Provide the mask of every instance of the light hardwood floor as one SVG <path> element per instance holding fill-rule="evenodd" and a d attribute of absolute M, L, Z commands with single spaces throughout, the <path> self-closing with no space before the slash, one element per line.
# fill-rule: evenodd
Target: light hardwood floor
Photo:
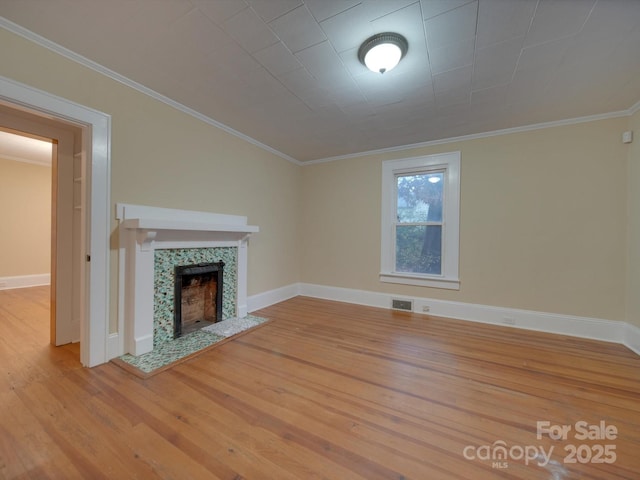
<path fill-rule="evenodd" d="M 88 370 L 79 366 L 77 345 L 55 348 L 48 345 L 48 288 L 0 291 L 0 478 L 123 479 L 367 479 L 639 479 L 640 471 L 640 357 L 618 345 L 299 297 L 254 313 L 272 319 L 270 323 L 147 380 L 138 379 L 112 363 Z M 576 421 L 596 426 L 603 422 L 617 429 L 616 439 L 576 440 Z M 565 441 L 536 436 L 537 421 L 573 427 Z M 581 461 L 595 458 L 601 445 L 613 445 L 602 459 L 615 457 L 615 463 L 563 463 L 573 444 Z M 517 459 L 521 451 L 553 447 L 552 463 L 539 467 L 541 460 Z M 502 441 L 510 451 L 506 459 L 496 463 L 478 458 Z"/>

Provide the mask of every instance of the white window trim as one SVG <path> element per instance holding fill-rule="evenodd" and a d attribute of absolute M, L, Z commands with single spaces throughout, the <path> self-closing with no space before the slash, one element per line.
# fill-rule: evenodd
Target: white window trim
<path fill-rule="evenodd" d="M 446 153 L 405 159 L 384 161 L 382 167 L 381 269 L 379 278 L 381 282 L 422 286 L 456 290 L 460 290 L 459 269 L 459 230 L 460 208 L 460 152 Z M 395 239 L 393 226 L 395 211 L 395 175 L 401 173 L 418 169 L 446 169 L 444 220 L 444 229 L 442 247 L 442 275 L 437 275 L 408 273 L 395 271 Z"/>

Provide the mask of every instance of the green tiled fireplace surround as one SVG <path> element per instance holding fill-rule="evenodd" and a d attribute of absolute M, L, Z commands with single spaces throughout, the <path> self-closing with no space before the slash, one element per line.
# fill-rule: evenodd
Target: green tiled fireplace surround
<path fill-rule="evenodd" d="M 211 247 L 202 248 L 156 249 L 154 253 L 154 317 L 153 322 L 154 336 L 153 340 L 154 348 L 173 339 L 174 303 L 174 294 L 175 266 L 193 265 L 203 263 L 224 262 L 222 304 L 222 321 L 237 316 L 237 261 L 238 247 Z"/>

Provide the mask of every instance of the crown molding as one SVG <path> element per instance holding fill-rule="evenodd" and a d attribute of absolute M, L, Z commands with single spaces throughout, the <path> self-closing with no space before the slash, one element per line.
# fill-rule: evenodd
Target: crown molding
<path fill-rule="evenodd" d="M 300 161 L 224 124 L 212 118 L 202 114 L 147 87 L 87 58 L 68 49 L 0 16 L 0 27 L 24 38 L 38 45 L 48 49 L 66 58 L 124 85 L 153 98 L 197 119 L 222 130 L 249 143 L 288 161 L 297 165 L 301 165 Z"/>
<path fill-rule="evenodd" d="M 594 115 L 540 123 L 536 124 L 497 130 L 486 132 L 417 143 L 362 152 L 302 162 L 304 166 L 358 158 L 366 156 L 383 154 L 397 152 L 404 152 L 420 148 L 491 137 L 531 131 L 562 126 L 565 126 L 633 115 L 636 111 L 640 110 L 640 101 L 632 107 L 626 110 Z"/>

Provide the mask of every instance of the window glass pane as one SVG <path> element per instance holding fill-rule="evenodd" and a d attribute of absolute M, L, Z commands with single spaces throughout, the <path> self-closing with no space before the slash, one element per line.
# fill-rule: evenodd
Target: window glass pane
<path fill-rule="evenodd" d="M 441 274 L 442 235 L 442 226 L 438 225 L 422 226 L 396 225 L 396 272 L 417 273 L 439 275 Z"/>
<path fill-rule="evenodd" d="M 403 159 L 382 161 L 381 247 L 380 281 L 458 290 L 460 286 L 459 275 L 460 151 Z"/>
<path fill-rule="evenodd" d="M 401 223 L 434 222 L 442 222 L 443 207 L 443 195 L 444 171 L 435 171 L 430 173 L 397 176 L 397 221 Z"/>

